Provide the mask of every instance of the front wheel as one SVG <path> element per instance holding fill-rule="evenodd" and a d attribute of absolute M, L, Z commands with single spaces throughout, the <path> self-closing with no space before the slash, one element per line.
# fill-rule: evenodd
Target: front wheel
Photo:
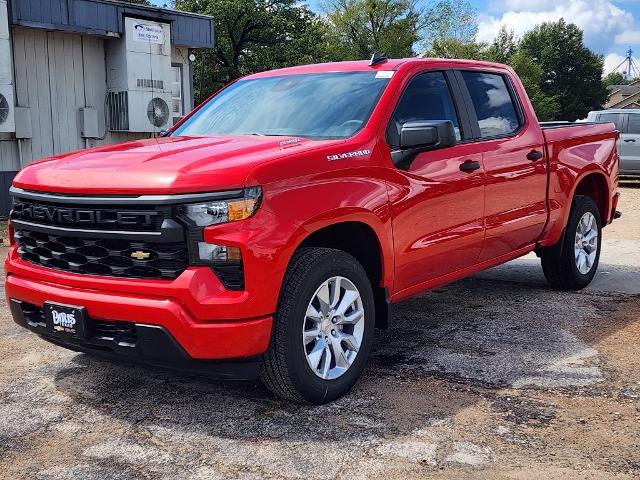
<path fill-rule="evenodd" d="M 274 320 L 274 326 L 269 349 L 264 357 L 260 375 L 264 384 L 276 395 L 294 401 L 316 404 L 327 403 L 347 393 L 361 375 L 366 365 L 373 340 L 374 320 L 374 301 L 371 284 L 363 268 L 354 257 L 342 251 L 324 248 L 305 248 L 296 253 L 286 274 Z"/>
<path fill-rule="evenodd" d="M 586 287 L 592 280 L 596 273 L 599 261 L 601 246 L 601 233 L 602 229 L 600 212 L 591 197 L 581 196 L 576 196 L 573 201 L 559 255 L 549 252 L 543 254 L 541 260 L 544 274 L 547 280 L 553 287 L 565 290 L 577 290 Z"/>

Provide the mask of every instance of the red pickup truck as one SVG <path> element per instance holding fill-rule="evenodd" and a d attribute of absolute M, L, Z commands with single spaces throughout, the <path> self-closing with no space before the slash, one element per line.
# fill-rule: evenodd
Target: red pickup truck
<path fill-rule="evenodd" d="M 391 303 L 535 251 L 541 258 L 543 271 L 553 288 L 580 289 L 590 283 L 598 266 L 602 228 L 617 217 L 618 134 L 612 124 L 539 124 L 520 80 L 509 67 L 488 63 L 431 59 L 375 60 L 303 66 L 250 75 L 225 87 L 161 138 L 102 147 L 46 159 L 23 169 L 13 182 L 14 205 L 10 221 L 11 245 L 6 262 L 6 295 L 16 322 L 59 346 L 119 359 L 244 379 L 259 378 L 276 394 L 299 402 L 326 403 L 349 391 L 364 370 L 373 341 L 374 327 L 387 327 Z"/>

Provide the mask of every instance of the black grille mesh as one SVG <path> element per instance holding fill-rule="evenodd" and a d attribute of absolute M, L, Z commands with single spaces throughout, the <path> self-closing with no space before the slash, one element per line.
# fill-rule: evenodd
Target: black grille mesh
<path fill-rule="evenodd" d="M 14 237 L 19 246 L 18 253 L 21 259 L 36 264 L 55 269 L 77 273 L 135 278 L 164 279 L 175 279 L 186 269 L 189 263 L 187 247 L 184 243 L 160 243 L 156 244 L 139 241 L 78 238 L 69 236 L 58 236 L 29 230 L 16 230 Z"/>

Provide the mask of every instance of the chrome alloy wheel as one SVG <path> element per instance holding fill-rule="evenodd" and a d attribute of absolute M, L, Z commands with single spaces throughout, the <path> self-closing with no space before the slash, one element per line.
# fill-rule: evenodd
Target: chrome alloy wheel
<path fill-rule="evenodd" d="M 352 365 L 358 353 L 363 337 L 365 324 L 364 319 L 364 308 L 360 293 L 356 287 L 349 279 L 339 276 L 330 278 L 321 284 L 312 297 L 308 305 L 303 325 L 303 345 L 308 365 L 315 374 L 322 379 L 331 380 L 342 376 Z"/>
<path fill-rule="evenodd" d="M 577 226 L 574 248 L 576 266 L 579 272 L 584 275 L 590 272 L 593 267 L 597 255 L 598 245 L 598 228 L 596 220 L 594 216 L 591 212 L 586 212 L 581 218 Z"/>

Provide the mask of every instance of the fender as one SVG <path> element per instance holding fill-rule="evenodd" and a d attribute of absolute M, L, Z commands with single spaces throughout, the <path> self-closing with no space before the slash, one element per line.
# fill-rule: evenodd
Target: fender
<path fill-rule="evenodd" d="M 566 203 L 556 210 L 557 214 L 553 220 L 554 214 L 552 210 L 547 226 L 538 243 L 538 249 L 550 248 L 556 245 L 561 244 L 565 233 L 565 227 L 568 221 L 572 202 L 580 182 L 589 175 L 597 175 L 604 179 L 607 189 L 606 196 L 603 200 L 606 206 L 605 210 L 602 214 L 604 219 L 609 218 L 609 214 L 611 206 L 611 187 L 607 181 L 606 175 L 601 168 L 594 166 L 586 168 L 577 176 L 566 198 Z M 557 254 L 561 254 L 560 250 Z"/>
<path fill-rule="evenodd" d="M 294 253 L 307 238 L 325 228 L 345 223 L 358 223 L 363 224 L 370 228 L 375 234 L 381 254 L 382 273 L 381 278 L 381 287 L 391 290 L 393 282 L 394 262 L 392 230 L 390 221 L 384 221 L 372 212 L 356 207 L 348 207 L 321 214 L 309 219 L 298 226 L 287 243 L 291 246 L 290 251 L 289 262 Z"/>
<path fill-rule="evenodd" d="M 547 248 L 556 244 L 562 239 L 565 226 L 569 216 L 572 200 L 581 181 L 589 175 L 595 174 L 602 178 L 607 189 L 606 196 L 602 201 L 604 208 L 602 214 L 605 219 L 610 217 L 610 213 L 612 201 L 611 195 L 614 189 L 613 177 L 617 168 L 617 158 L 614 138 L 610 142 L 611 148 L 606 153 L 598 155 L 595 161 L 583 158 L 582 152 L 572 146 L 563 145 L 562 142 L 554 142 L 548 146 L 548 151 L 551 158 L 548 197 L 549 217 L 546 225 L 538 241 L 538 249 Z M 597 141 L 599 136 L 592 137 Z"/>

